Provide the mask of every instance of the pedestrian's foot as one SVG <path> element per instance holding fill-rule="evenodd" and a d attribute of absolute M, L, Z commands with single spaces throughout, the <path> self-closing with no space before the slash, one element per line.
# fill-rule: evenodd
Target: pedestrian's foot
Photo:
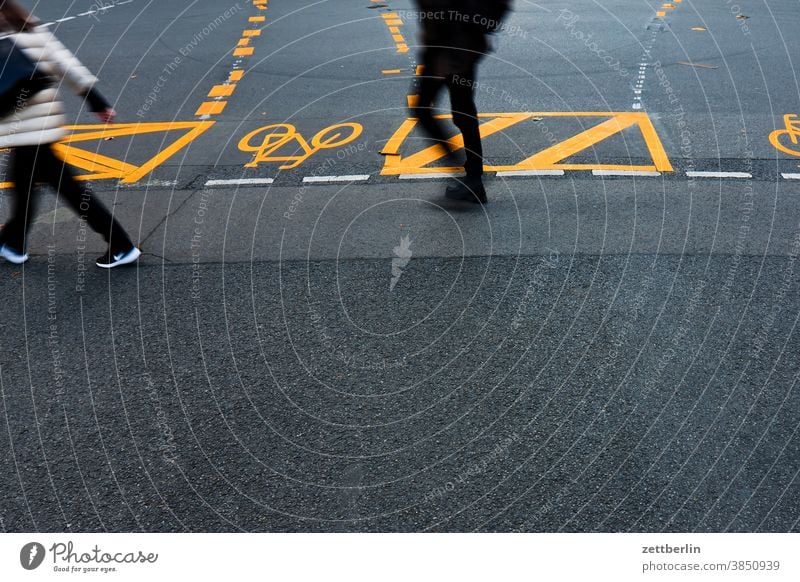
<path fill-rule="evenodd" d="M 469 176 L 463 179 L 454 179 L 452 184 L 447 187 L 445 194 L 446 198 L 453 200 L 483 204 L 487 204 L 487 196 L 480 176 L 472 177 Z"/>
<path fill-rule="evenodd" d="M 96 263 L 98 267 L 108 269 L 132 263 L 136 261 L 141 256 L 141 252 L 136 246 L 131 246 L 128 250 L 115 252 L 110 249 L 102 256 L 97 259 Z"/>
<path fill-rule="evenodd" d="M 0 247 L 0 255 L 5 259 L 11 263 L 18 265 L 27 262 L 29 258 L 27 254 L 18 252 L 7 245 L 3 243 Z"/>

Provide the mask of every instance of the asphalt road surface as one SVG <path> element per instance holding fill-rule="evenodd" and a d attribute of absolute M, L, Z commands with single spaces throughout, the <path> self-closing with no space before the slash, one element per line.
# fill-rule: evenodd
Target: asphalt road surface
<path fill-rule="evenodd" d="M 441 196 L 448 169 L 431 153 L 406 109 L 416 94 L 417 30 L 412 0 L 52 1 L 38 5 L 37 13 L 98 77 L 119 113 L 118 125 L 102 128 L 75 97 L 66 97 L 73 130 L 61 151 L 138 240 L 145 255 L 137 267 L 103 272 L 93 267 L 103 242 L 48 194 L 29 241 L 32 260 L 22 268 L 2 265 L 0 331 L 0 528 L 5 531 L 588 531 L 800 532 L 800 401 L 797 324 L 800 313 L 800 121 L 800 84 L 794 62 L 800 53 L 800 5 L 794 0 L 700 2 L 520 0 L 482 65 L 476 92 L 484 124 L 489 204 L 483 207 L 448 202 Z"/>

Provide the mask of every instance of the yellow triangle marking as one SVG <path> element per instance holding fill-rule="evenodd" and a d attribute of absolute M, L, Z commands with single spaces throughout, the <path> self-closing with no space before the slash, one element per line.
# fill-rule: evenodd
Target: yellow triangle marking
<path fill-rule="evenodd" d="M 73 125 L 66 128 L 73 132 L 55 145 L 56 150 L 65 162 L 91 173 L 78 178 L 83 180 L 118 179 L 126 185 L 137 182 L 189 144 L 215 124 L 215 121 L 194 121 L 192 122 L 179 122 L 116 124 L 102 126 L 94 125 Z M 139 166 L 75 146 L 73 144 L 104 139 L 183 130 L 188 130 L 143 164 Z"/>

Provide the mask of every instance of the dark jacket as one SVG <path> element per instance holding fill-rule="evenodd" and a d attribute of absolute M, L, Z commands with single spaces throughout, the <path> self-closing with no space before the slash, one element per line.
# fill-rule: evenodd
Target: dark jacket
<path fill-rule="evenodd" d="M 427 64 L 435 69 L 431 74 L 446 76 L 451 75 L 466 75 L 472 70 L 479 59 L 490 50 L 488 35 L 499 28 L 503 18 L 510 8 L 511 0 L 415 0 L 418 8 L 421 32 L 421 43 L 428 53 Z"/>
<path fill-rule="evenodd" d="M 427 47 L 440 46 L 481 53 L 487 52 L 489 48 L 487 36 L 499 28 L 503 19 L 510 8 L 511 0 L 416 0 L 420 16 L 420 22 L 422 33 L 422 44 Z"/>

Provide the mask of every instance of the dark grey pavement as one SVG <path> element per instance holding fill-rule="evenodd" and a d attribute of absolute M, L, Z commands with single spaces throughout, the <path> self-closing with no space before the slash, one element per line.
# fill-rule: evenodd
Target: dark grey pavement
<path fill-rule="evenodd" d="M 31 236 L 32 261 L 22 268 L 3 265 L 0 370 L 0 527 L 6 531 L 780 531 L 800 531 L 800 405 L 797 325 L 800 314 L 800 182 L 780 175 L 797 171 L 800 159 L 773 149 L 768 138 L 788 113 L 800 113 L 794 67 L 796 2 L 742 2 L 738 13 L 725 3 L 683 2 L 663 17 L 655 16 L 661 2 L 623 1 L 597 3 L 517 1 L 517 10 L 481 73 L 480 109 L 489 112 L 646 112 L 675 170 L 655 177 L 605 177 L 572 170 L 561 176 L 487 177 L 490 205 L 465 207 L 442 199 L 443 180 L 410 180 L 381 174 L 383 147 L 407 117 L 405 106 L 416 63 L 414 50 L 399 54 L 381 12 L 399 13 L 408 43 L 416 37 L 407 2 L 271 1 L 241 81 L 212 128 L 135 186 L 100 180 L 92 185 L 140 242 L 144 255 L 138 267 L 103 273 L 92 265 L 102 242 L 48 196 Z M 198 1 L 177 5 L 136 0 L 58 24 L 57 33 L 101 78 L 126 123 L 192 121 L 209 88 L 228 79 L 234 48 L 255 5 Z M 236 147 L 243 135 L 266 124 L 291 123 L 306 136 L 345 120 L 362 124 L 361 148 L 316 154 L 292 171 L 270 162 L 245 170 L 250 156 Z M 490 163 L 515 163 L 549 145 L 546 128 L 560 141 L 595 123 L 575 117 L 516 127 L 486 140 Z M 575 156 L 575 163 L 648 164 L 643 138 L 632 129 Z M 138 164 L 166 146 L 163 135 L 97 142 L 99 152 Z M 189 45 L 193 48 L 143 117 L 136 116 L 164 66 Z M 41 18 L 54 21 L 89 9 L 72 2 L 53 2 L 40 8 Z M 370 174 L 357 183 L 306 184 L 304 177 Z M 752 178 L 690 178 L 686 170 L 740 171 Z M 272 185 L 205 185 L 209 179 L 274 178 Z M 78 123 L 93 122 L 73 99 L 69 106 Z M 403 154 L 419 148 L 415 133 Z"/>

